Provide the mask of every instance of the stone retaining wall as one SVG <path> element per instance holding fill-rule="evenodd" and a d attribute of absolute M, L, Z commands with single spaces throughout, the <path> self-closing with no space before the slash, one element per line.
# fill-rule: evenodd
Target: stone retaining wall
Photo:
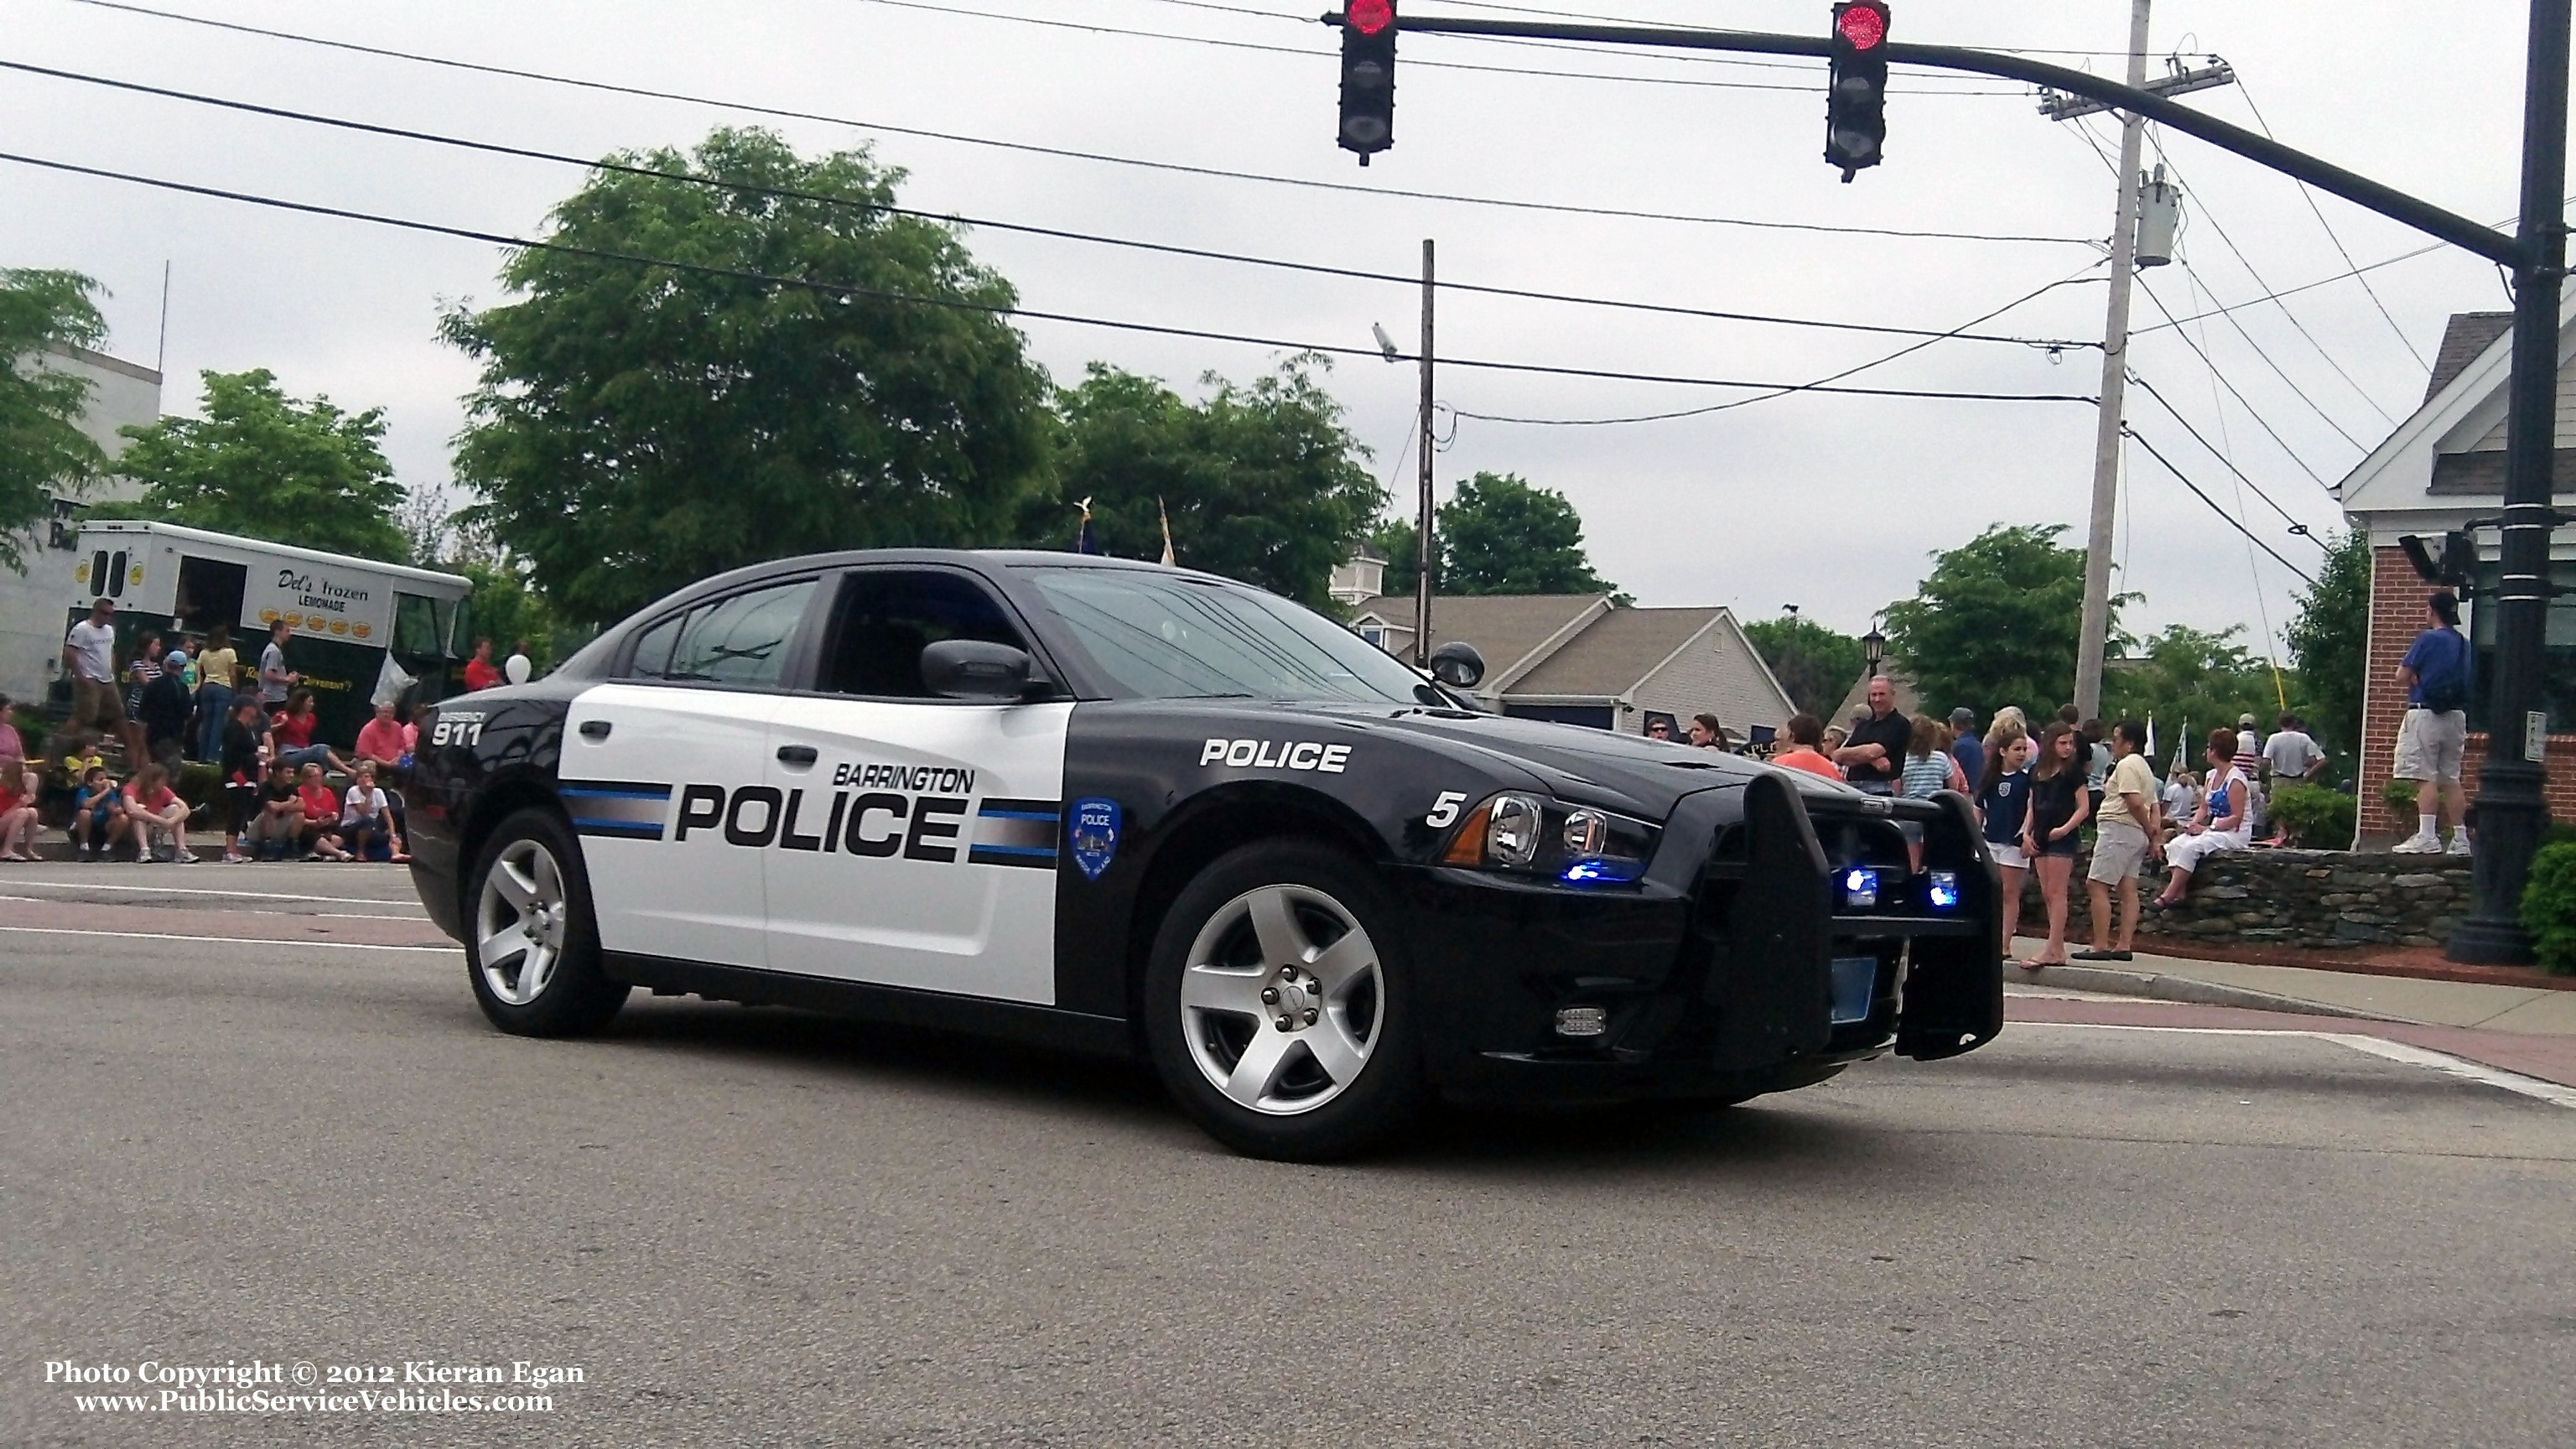
<path fill-rule="evenodd" d="M 2214 856 L 2204 861 L 2183 904 L 2167 912 L 2142 915 L 2139 936 L 2171 935 L 2211 944 L 2238 942 L 2276 947 L 2349 948 L 2358 945 L 2440 946 L 2471 900 L 2470 863 L 2461 857 L 2260 848 Z M 2084 858 L 2078 858 L 2070 883 L 2068 939 L 2079 949 L 2090 937 Z M 2026 877 L 2020 929 L 2024 935 L 2045 935 L 2046 913 L 2035 875 Z M 2151 862 L 2141 876 L 2141 893 L 2150 900 L 2165 881 L 2164 867 Z"/>

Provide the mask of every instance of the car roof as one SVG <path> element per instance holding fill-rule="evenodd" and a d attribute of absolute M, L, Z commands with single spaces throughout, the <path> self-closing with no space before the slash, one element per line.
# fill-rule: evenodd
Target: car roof
<path fill-rule="evenodd" d="M 782 575 L 873 565 L 904 564 L 944 564 L 985 570 L 1015 570 L 1038 567 L 1097 568 L 1154 573 L 1218 583 L 1238 583 L 1222 576 L 1147 561 L 1079 553 L 1024 549 L 973 550 L 911 548 L 837 551 L 777 559 L 749 565 L 698 581 L 671 597 L 678 598 L 723 591 L 737 584 Z"/>

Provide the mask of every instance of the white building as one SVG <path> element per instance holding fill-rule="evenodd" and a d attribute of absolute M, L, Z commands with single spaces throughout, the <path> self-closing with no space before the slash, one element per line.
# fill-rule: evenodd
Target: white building
<path fill-rule="evenodd" d="M 18 539 L 24 573 L 0 567 L 0 693 L 18 701 L 39 702 L 61 670 L 60 649 L 68 618 L 62 603 L 62 581 L 71 571 L 77 531 L 74 519 L 79 510 L 137 497 L 141 486 L 123 479 L 102 479 L 83 493 L 56 492 L 52 519 L 37 524 Z M 117 430 L 126 426 L 149 426 L 161 417 L 161 373 L 87 348 L 44 352 L 17 365 L 47 367 L 85 377 L 91 390 L 80 426 L 113 459 L 127 443 Z"/>

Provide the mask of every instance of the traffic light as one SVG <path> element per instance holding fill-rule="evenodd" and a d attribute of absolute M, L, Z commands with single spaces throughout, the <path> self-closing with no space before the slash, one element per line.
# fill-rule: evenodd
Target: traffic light
<path fill-rule="evenodd" d="M 1884 55 L 1891 11 L 1882 0 L 1845 0 L 1833 6 L 1829 82 L 1828 129 L 1825 160 L 1842 170 L 1844 183 L 1850 183 L 1859 169 L 1880 165 L 1885 131 L 1884 104 L 1888 70 Z"/>
<path fill-rule="evenodd" d="M 1343 19 L 1339 146 L 1358 154 L 1364 167 L 1373 154 L 1391 148 L 1396 34 L 1396 0 L 1348 0 Z"/>

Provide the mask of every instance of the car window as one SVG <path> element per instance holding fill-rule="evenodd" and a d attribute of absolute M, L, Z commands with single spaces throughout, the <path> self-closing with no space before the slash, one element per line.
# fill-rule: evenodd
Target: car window
<path fill-rule="evenodd" d="M 1029 647 L 1005 610 L 986 590 L 968 577 L 943 571 L 886 569 L 855 572 L 844 580 L 827 636 L 826 653 L 819 686 L 825 692 L 893 698 L 932 698 L 920 675 L 920 655 L 927 644 L 961 638 L 1025 649 Z"/>
<path fill-rule="evenodd" d="M 736 595 L 690 611 L 662 677 L 675 682 L 704 682 L 748 688 L 775 687 L 785 671 L 787 648 L 816 584 L 811 579 Z"/>
<path fill-rule="evenodd" d="M 1228 697 L 1418 703 L 1428 687 L 1420 676 L 1353 633 L 1288 600 L 1252 588 L 1178 575 L 1126 569 L 1038 566 L 1026 571 L 1094 663 L 1125 695 L 1148 698 Z"/>
<path fill-rule="evenodd" d="M 673 615 L 652 624 L 638 634 L 627 675 L 638 678 L 659 679 L 666 673 L 673 646 L 688 615 L 684 613 Z"/>

